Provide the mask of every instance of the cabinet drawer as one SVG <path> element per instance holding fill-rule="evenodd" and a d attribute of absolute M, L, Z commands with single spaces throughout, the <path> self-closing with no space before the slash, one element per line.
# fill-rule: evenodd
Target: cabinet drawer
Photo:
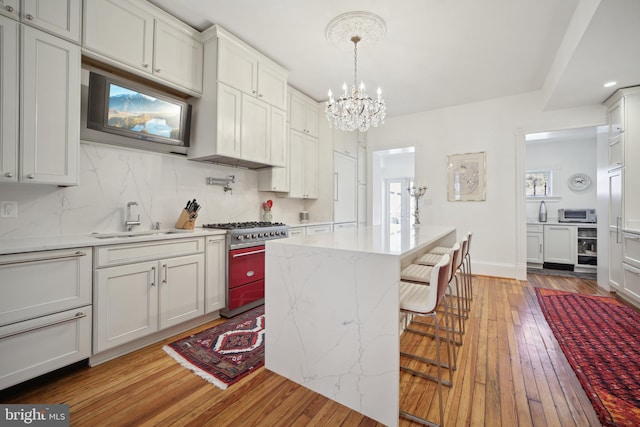
<path fill-rule="evenodd" d="M 0 366 L 0 390 L 5 388 L 84 359 L 91 356 L 92 306 L 86 306 L 6 326 L 0 328 L 0 352 L 2 359 Z"/>
<path fill-rule="evenodd" d="M 631 265 L 637 268 L 640 268 L 640 235 L 628 233 L 623 233 L 623 262 Z"/>
<path fill-rule="evenodd" d="M 624 275 L 624 284 L 623 288 L 625 293 L 632 297 L 637 301 L 640 301 L 640 269 L 634 267 L 623 263 Z"/>
<path fill-rule="evenodd" d="M 297 228 L 290 228 L 289 231 L 289 237 L 301 236 L 305 235 L 305 229 L 301 227 Z"/>
<path fill-rule="evenodd" d="M 306 227 L 306 234 L 308 235 L 317 234 L 328 233 L 332 231 L 332 225 L 325 225 L 323 226 L 310 226 Z"/>
<path fill-rule="evenodd" d="M 91 248 L 79 248 L 77 249 L 45 251 L 0 256 L 0 325 L 5 325 L 90 304 L 92 300 L 92 255 Z"/>
<path fill-rule="evenodd" d="M 187 255 L 198 253 L 204 253 L 205 245 L 203 237 L 165 241 L 160 241 L 136 243 L 128 243 L 110 246 L 101 247 L 95 248 L 96 268 L 108 266 L 127 264 L 138 262 L 163 258 Z"/>
<path fill-rule="evenodd" d="M 544 225 L 534 224 L 527 224 L 527 233 L 543 233 L 544 229 Z"/>

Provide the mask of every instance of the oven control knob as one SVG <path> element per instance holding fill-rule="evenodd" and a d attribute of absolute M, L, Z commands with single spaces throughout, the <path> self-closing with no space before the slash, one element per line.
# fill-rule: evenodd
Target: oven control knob
<path fill-rule="evenodd" d="M 280 231 L 276 231 L 271 234 L 274 234 L 276 236 L 280 235 Z"/>
<path fill-rule="evenodd" d="M 253 239 L 254 238 L 257 238 L 258 237 L 256 233 L 252 234 Z"/>
<path fill-rule="evenodd" d="M 238 235 L 237 237 L 237 241 L 238 240 L 240 241 L 244 239 L 244 236 L 240 235 Z"/>
<path fill-rule="evenodd" d="M 269 236 L 275 236 L 276 234 L 276 233 L 272 231 L 273 232 L 268 233 L 271 235 Z"/>
<path fill-rule="evenodd" d="M 261 238 L 265 236 L 265 234 L 263 233 L 259 233 L 258 236 L 259 237 Z"/>
<path fill-rule="evenodd" d="M 251 234 L 247 234 L 245 237 L 245 238 L 250 239 L 252 237 Z"/>

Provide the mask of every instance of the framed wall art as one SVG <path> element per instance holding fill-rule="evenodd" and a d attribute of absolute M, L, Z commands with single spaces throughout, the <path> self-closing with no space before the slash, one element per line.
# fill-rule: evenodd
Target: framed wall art
<path fill-rule="evenodd" d="M 486 152 L 479 152 L 477 153 L 472 153 L 448 155 L 447 172 L 447 189 L 448 201 L 482 201 L 486 200 Z"/>

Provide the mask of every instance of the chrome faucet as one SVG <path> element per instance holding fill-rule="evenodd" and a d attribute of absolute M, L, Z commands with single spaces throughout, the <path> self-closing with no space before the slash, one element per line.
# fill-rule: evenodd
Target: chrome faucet
<path fill-rule="evenodd" d="M 138 220 L 132 220 L 131 217 L 131 206 L 137 206 L 138 204 L 137 202 L 133 201 L 127 203 L 127 216 L 125 220 L 125 226 L 127 227 L 127 231 L 132 231 L 134 226 L 142 225 L 141 224 L 140 217 L 139 213 L 137 219 Z"/>

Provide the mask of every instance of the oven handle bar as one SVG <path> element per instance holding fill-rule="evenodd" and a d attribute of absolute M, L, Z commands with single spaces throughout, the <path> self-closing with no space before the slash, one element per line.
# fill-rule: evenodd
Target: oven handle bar
<path fill-rule="evenodd" d="M 262 253 L 266 252 L 265 251 L 265 249 L 260 249 L 262 250 L 259 250 L 247 252 L 237 254 L 233 254 L 232 257 L 234 258 L 251 255 Z"/>

